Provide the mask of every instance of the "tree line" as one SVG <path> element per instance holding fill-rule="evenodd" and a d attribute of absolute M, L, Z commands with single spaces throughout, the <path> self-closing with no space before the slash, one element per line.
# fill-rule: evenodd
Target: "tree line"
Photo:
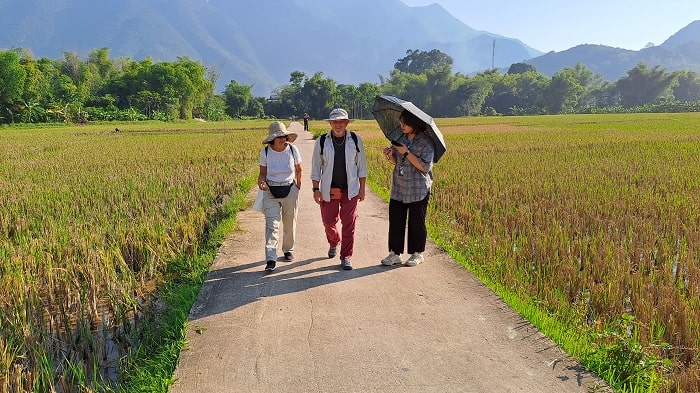
<path fill-rule="evenodd" d="M 439 50 L 408 50 L 405 57 L 398 59 L 388 76 L 380 76 L 380 84 L 364 82 L 357 85 L 341 84 L 319 72 L 310 76 L 300 71 L 291 72 L 288 84 L 276 88 L 270 97 L 253 97 L 253 86 L 231 80 L 220 95 L 214 92 L 218 79 L 217 71 L 185 57 L 169 62 L 155 62 L 149 58 L 139 61 L 128 58 L 111 59 L 108 48 L 92 50 L 85 60 L 71 52 L 64 52 L 62 59 L 34 58 L 26 49 L 0 50 L 0 124 L 19 123 L 160 120 L 166 121 L 196 117 L 214 121 L 234 118 L 255 117 L 289 118 L 308 113 L 314 118 L 323 118 L 333 106 L 348 108 L 356 118 L 371 118 L 371 108 L 376 94 L 393 95 L 413 102 L 435 117 L 459 117 L 463 116 L 664 111 L 696 111 L 700 109 L 700 74 L 689 70 L 669 72 L 658 66 L 650 67 L 641 62 L 616 81 L 607 81 L 580 63 L 573 67 L 566 67 L 549 77 L 537 71 L 534 66 L 524 63 L 513 64 L 503 75 L 497 68 L 466 76 L 452 71 L 453 59 Z"/>

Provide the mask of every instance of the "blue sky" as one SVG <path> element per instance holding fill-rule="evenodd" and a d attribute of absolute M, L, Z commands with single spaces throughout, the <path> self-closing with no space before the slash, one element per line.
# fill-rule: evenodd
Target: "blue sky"
<path fill-rule="evenodd" d="M 693 0 L 506 0 L 401 0 L 409 6 L 419 6 L 437 3 L 457 18 L 472 28 L 520 40 L 527 45 L 543 52 L 565 50 L 580 44 L 599 44 L 633 50 L 641 49 L 651 42 L 655 45 L 660 45 L 669 37 L 695 20 L 700 20 L 700 1 Z"/>

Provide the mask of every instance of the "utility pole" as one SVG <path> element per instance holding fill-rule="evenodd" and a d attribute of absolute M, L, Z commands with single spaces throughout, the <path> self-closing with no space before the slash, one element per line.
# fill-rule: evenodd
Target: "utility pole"
<path fill-rule="evenodd" d="M 492 48 L 492 71 L 495 67 L 495 51 L 496 41 L 497 40 L 493 39 Z"/>

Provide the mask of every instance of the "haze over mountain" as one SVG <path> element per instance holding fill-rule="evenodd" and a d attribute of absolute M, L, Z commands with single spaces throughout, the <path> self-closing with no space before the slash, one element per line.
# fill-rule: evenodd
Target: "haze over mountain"
<path fill-rule="evenodd" d="M 571 67 L 579 61 L 584 64 L 595 73 L 600 73 L 608 80 L 615 80 L 625 75 L 627 71 L 633 68 L 641 62 L 651 67 L 658 65 L 670 72 L 683 69 L 700 72 L 700 21 L 694 21 L 658 46 L 652 46 L 636 51 L 600 45 L 580 45 L 561 52 L 550 52 L 525 62 L 536 67 L 538 71 L 550 76 L 565 67 Z"/>
<path fill-rule="evenodd" d="M 659 47 L 667 52 L 647 50 L 643 58 L 635 51 L 613 50 L 609 47 L 587 48 L 588 56 L 575 48 L 561 52 L 544 54 L 515 39 L 472 29 L 435 4 L 423 7 L 409 7 L 399 0 L 265 0 L 256 2 L 215 0 L 127 0 L 108 2 L 89 0 L 0 0 L 0 49 L 25 48 L 36 57 L 61 58 L 64 52 L 73 52 L 85 58 L 91 50 L 108 47 L 112 58 L 127 57 L 138 61 L 150 56 L 155 61 L 171 61 L 185 56 L 219 72 L 217 92 L 232 80 L 252 86 L 254 95 L 268 95 L 274 88 L 288 83 L 291 72 L 299 70 L 310 76 L 319 71 L 339 83 L 380 82 L 380 76 L 388 76 L 396 61 L 405 56 L 407 50 L 418 49 L 426 51 L 437 49 L 454 58 L 453 71 L 468 74 L 496 67 L 507 68 L 513 63 L 528 61 L 549 76 L 564 66 L 575 66 L 578 58 L 594 71 L 603 73 L 606 78 L 615 79 L 633 67 L 638 59 L 663 56 L 663 60 L 678 60 L 696 70 L 697 57 L 686 52 L 697 53 L 698 43 L 692 44 L 700 35 L 680 32 Z M 632 65 L 614 59 L 618 56 L 631 59 Z M 599 61 L 625 64 L 598 65 Z"/>

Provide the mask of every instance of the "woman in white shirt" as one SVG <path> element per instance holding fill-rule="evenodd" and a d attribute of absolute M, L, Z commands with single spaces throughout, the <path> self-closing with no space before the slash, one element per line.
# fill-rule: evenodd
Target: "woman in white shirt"
<path fill-rule="evenodd" d="M 276 268 L 278 241 L 279 243 L 280 221 L 282 224 L 282 249 L 286 262 L 294 259 L 293 253 L 297 215 L 297 204 L 302 176 L 301 156 L 297 147 L 291 144 L 297 137 L 296 133 L 288 131 L 282 122 L 274 121 L 268 128 L 268 135 L 262 142 L 266 145 L 260 152 L 260 167 L 258 179 L 258 187 L 263 193 L 263 203 L 262 207 L 265 218 L 265 250 L 266 264 L 265 271 L 271 272 Z"/>

